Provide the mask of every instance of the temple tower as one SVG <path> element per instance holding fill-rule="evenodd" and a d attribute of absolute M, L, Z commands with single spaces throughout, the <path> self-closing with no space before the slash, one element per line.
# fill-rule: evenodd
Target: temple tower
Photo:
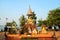
<path fill-rule="evenodd" d="M 32 16 L 32 11 L 30 7 L 30 5 L 27 13 L 28 19 L 30 19 L 28 18 Z"/>

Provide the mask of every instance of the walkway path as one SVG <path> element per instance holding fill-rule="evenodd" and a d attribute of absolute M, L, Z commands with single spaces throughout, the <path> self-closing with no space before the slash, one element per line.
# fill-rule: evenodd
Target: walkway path
<path fill-rule="evenodd" d="M 5 33 L 4 32 L 0 32 L 0 40 L 5 40 L 5 36 L 4 35 Z"/>

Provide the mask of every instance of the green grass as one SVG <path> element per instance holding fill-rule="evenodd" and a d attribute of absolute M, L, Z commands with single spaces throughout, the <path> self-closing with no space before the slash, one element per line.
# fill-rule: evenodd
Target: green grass
<path fill-rule="evenodd" d="M 31 38 L 27 37 L 29 38 L 22 37 L 21 40 L 38 40 L 38 38 Z"/>

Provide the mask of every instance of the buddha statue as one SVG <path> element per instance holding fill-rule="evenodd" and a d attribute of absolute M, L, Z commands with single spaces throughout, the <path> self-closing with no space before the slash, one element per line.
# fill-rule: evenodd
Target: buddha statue
<path fill-rule="evenodd" d="M 28 34 L 37 34 L 36 27 L 36 25 L 34 23 L 32 18 L 30 17 L 29 17 L 26 24 L 27 24 Z"/>
<path fill-rule="evenodd" d="M 33 24 L 33 20 L 30 16 L 29 19 L 27 21 L 28 24 Z"/>

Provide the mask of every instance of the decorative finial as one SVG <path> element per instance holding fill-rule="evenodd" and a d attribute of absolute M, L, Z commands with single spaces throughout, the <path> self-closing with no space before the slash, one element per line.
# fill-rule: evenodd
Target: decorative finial
<path fill-rule="evenodd" d="M 29 6 L 28 13 L 26 14 L 31 15 L 32 15 L 32 11 L 30 7 L 30 4 Z"/>
<path fill-rule="evenodd" d="M 29 8 L 31 11 L 30 5 L 29 3 Z"/>

